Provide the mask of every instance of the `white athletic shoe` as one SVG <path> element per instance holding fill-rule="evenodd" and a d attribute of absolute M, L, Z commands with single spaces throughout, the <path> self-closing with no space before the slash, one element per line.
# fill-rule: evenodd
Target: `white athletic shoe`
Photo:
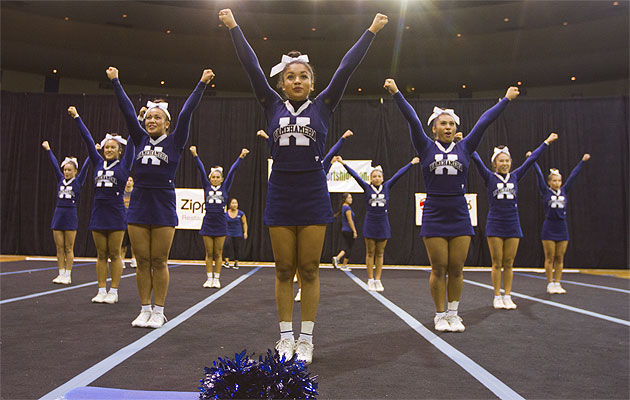
<path fill-rule="evenodd" d="M 147 327 L 147 324 L 150 319 L 152 315 L 152 311 L 141 311 L 139 315 L 132 322 L 132 326 L 135 327 Z"/>
<path fill-rule="evenodd" d="M 63 278 L 64 278 L 60 272 L 57 277 L 52 280 L 53 283 L 57 284 L 61 284 L 63 282 Z"/>
<path fill-rule="evenodd" d="M 549 282 L 547 286 L 547 293 L 551 294 L 555 294 L 556 292 L 555 287 L 555 283 L 553 282 Z"/>
<path fill-rule="evenodd" d="M 312 363 L 314 345 L 305 340 L 298 339 L 295 344 L 295 348 L 296 360 L 299 361 L 304 362 L 305 365 L 308 365 Z"/>
<path fill-rule="evenodd" d="M 367 283 L 368 289 L 370 291 L 376 291 L 376 287 L 375 282 L 373 279 L 369 279 Z"/>
<path fill-rule="evenodd" d="M 71 284 L 71 276 L 69 273 L 61 278 L 62 279 L 60 283 L 62 284 L 66 284 L 67 285 Z"/>
<path fill-rule="evenodd" d="M 207 279 L 203 285 L 204 288 L 209 288 L 213 287 L 214 279 L 212 278 L 207 278 Z"/>
<path fill-rule="evenodd" d="M 294 275 L 293 282 L 295 283 L 299 282 L 298 281 L 297 275 Z"/>
<path fill-rule="evenodd" d="M 117 303 L 118 301 L 118 293 L 108 292 L 104 300 L 104 303 L 111 304 Z"/>
<path fill-rule="evenodd" d="M 511 296 L 503 296 L 503 298 L 502 299 L 506 310 L 507 309 L 516 309 L 517 307 L 517 305 L 512 301 Z"/>
<path fill-rule="evenodd" d="M 446 315 L 440 316 L 436 315 L 434 318 L 434 327 L 436 331 L 444 332 L 449 331 L 450 331 L 450 326 L 448 320 L 446 319 Z"/>
<path fill-rule="evenodd" d="M 446 318 L 450 326 L 450 331 L 453 332 L 463 332 L 465 331 L 465 327 L 462 322 L 462 318 L 460 316 L 456 315 L 449 315 L 447 314 Z"/>
<path fill-rule="evenodd" d="M 100 292 L 94 297 L 93 297 L 91 301 L 94 303 L 104 303 L 107 296 L 107 295 L 106 291 L 105 293 Z"/>
<path fill-rule="evenodd" d="M 137 268 L 137 262 L 136 258 L 132 258 L 130 263 L 130 267 L 133 268 Z"/>
<path fill-rule="evenodd" d="M 565 294 L 566 292 L 566 290 L 562 288 L 560 282 L 555 282 L 555 293 L 560 294 Z"/>
<path fill-rule="evenodd" d="M 156 329 L 162 327 L 167 320 L 167 319 L 163 313 L 158 313 L 154 311 L 151 314 L 150 318 L 146 324 L 146 327 Z"/>
<path fill-rule="evenodd" d="M 496 309 L 502 309 L 506 308 L 503 300 L 502 297 L 494 297 L 493 302 L 493 307 Z"/>
<path fill-rule="evenodd" d="M 338 268 L 342 271 L 351 271 L 351 268 L 346 265 L 343 265 Z"/>
<path fill-rule="evenodd" d="M 381 280 L 374 280 L 375 291 L 379 292 L 383 292 L 384 290 L 384 286 L 382 284 Z"/>
<path fill-rule="evenodd" d="M 293 357 L 295 348 L 295 342 L 293 338 L 286 338 L 284 339 L 280 339 L 276 344 L 275 348 L 278 352 L 281 360 L 284 356 L 285 361 L 289 360 Z"/>
<path fill-rule="evenodd" d="M 300 302 L 301 300 L 301 288 L 299 288 L 297 293 L 294 299 L 295 302 Z"/>
<path fill-rule="evenodd" d="M 335 255 L 333 258 L 332 256 L 332 264 L 334 268 L 338 268 L 339 267 L 338 263 L 338 259 Z"/>
<path fill-rule="evenodd" d="M 223 268 L 228 268 L 229 270 L 230 266 L 229 262 L 224 262 L 222 265 Z"/>
<path fill-rule="evenodd" d="M 212 284 L 211 288 L 221 288 L 221 284 L 219 279 L 218 278 L 214 278 Z"/>

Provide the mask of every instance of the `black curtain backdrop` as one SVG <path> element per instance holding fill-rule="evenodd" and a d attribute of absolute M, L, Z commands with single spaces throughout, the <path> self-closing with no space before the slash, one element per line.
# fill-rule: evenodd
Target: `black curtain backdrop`
<path fill-rule="evenodd" d="M 482 158 L 488 163 L 494 145 L 509 145 L 515 168 L 525 160 L 525 151 L 534 149 L 553 131 L 561 136 L 539 160 L 542 169 L 559 168 L 565 180 L 586 151 L 592 155 L 570 192 L 568 218 L 571 238 L 566 257 L 566 267 L 601 268 L 628 268 L 628 187 L 628 97 L 546 100 L 517 99 L 488 130 L 478 149 Z M 33 94 L 1 92 L 1 249 L 2 254 L 55 255 L 55 249 L 50 224 L 55 204 L 56 181 L 41 142 L 47 139 L 58 159 L 74 154 L 82 163 L 88 155 L 73 120 L 66 113 L 67 106 L 75 105 L 96 141 L 100 141 L 106 132 L 118 132 L 127 137 L 128 132 L 114 96 L 85 95 Z M 267 129 L 262 111 L 254 98 L 217 98 L 205 96 L 194 114 L 187 147 L 195 144 L 205 165 L 222 165 L 228 169 L 244 146 L 252 151 L 238 171 L 230 195 L 237 198 L 248 219 L 250 238 L 246 241 L 245 260 L 269 261 L 273 259 L 267 228 L 262 223 L 266 192 L 268 147 L 266 143 L 254 135 L 258 129 Z M 383 166 L 386 179 L 414 156 L 406 122 L 388 95 L 383 100 L 343 100 L 334 115 L 326 146 L 330 148 L 348 128 L 355 133 L 340 154 L 347 159 L 372 159 Z M 385 264 L 429 265 L 429 261 L 415 221 L 414 192 L 425 191 L 420 169 L 414 166 L 393 188 L 389 209 L 392 235 L 385 252 Z M 524 234 L 514 266 L 542 266 L 544 258 L 540 240 L 543 212 L 533 170 L 519 184 L 519 209 Z M 468 192 L 478 194 L 479 224 L 471 244 L 467 265 L 491 265 L 484 229 L 488 207 L 487 193 L 482 180 L 471 163 Z M 462 121 L 461 130 L 466 134 L 485 110 L 495 104 L 496 99 L 431 101 L 410 99 L 422 121 L 426 121 L 434 105 L 455 109 Z M 91 171 L 78 201 L 79 227 L 75 247 L 76 256 L 95 256 L 96 252 L 88 226 L 93 196 L 93 180 Z M 203 241 L 196 231 L 177 230 L 170 257 L 176 259 L 204 259 Z M 176 176 L 176 187 L 201 188 L 197 170 L 187 149 Z M 326 263 L 338 252 L 340 240 L 340 222 L 338 218 L 328 229 L 322 259 Z M 354 194 L 359 233 L 362 229 L 365 208 L 362 194 Z M 351 256 L 351 263 L 363 263 L 365 246 L 360 234 Z M 170 113 L 176 118 L 186 98 L 170 96 L 168 100 Z M 154 95 L 131 95 L 137 109 Z M 340 194 L 331 194 L 332 207 L 338 211 Z"/>

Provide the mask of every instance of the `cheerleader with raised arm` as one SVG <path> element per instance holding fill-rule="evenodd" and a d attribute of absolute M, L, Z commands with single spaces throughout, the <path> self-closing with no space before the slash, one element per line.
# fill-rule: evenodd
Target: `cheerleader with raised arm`
<path fill-rule="evenodd" d="M 519 93 L 518 88 L 510 87 L 502 100 L 483 114 L 467 136 L 457 143 L 454 140 L 460 120 L 453 110 L 434 107 L 432 115 L 428 118 L 428 124 L 431 128 L 433 139 L 426 135 L 416 112 L 400 93 L 393 79 L 386 79 L 384 87 L 393 97 L 399 109 L 408 122 L 412 143 L 421 159 L 421 164 L 427 195 L 423 211 L 421 232 L 431 264 L 430 289 L 436 309 L 434 324 L 437 331 L 463 332 L 465 327 L 458 313 L 458 309 L 463 283 L 463 268 L 469 249 L 471 237 L 474 233 L 465 197 L 468 168 L 471 155 L 477 147 L 486 129 Z M 446 309 L 445 296 L 448 300 L 448 309 Z"/>
<path fill-rule="evenodd" d="M 53 167 L 57 180 L 57 201 L 51 224 L 56 250 L 59 275 L 53 279 L 53 283 L 62 284 L 71 284 L 71 274 L 74 258 L 74 244 L 78 227 L 77 204 L 80 192 L 87 176 L 89 160 L 85 161 L 80 171 L 78 169 L 78 160 L 74 157 L 65 157 L 60 168 L 57 160 L 50 148 L 48 141 L 43 141 L 42 146 L 46 151 Z"/>
<path fill-rule="evenodd" d="M 559 136 L 555 133 L 551 133 L 547 139 L 531 154 L 521 166 L 510 172 L 512 165 L 512 157 L 507 146 L 501 146 L 495 147 L 491 158 L 492 170 L 486 167 L 477 152 L 473 152 L 473 160 L 487 187 L 489 203 L 489 210 L 485 230 L 492 261 L 491 278 L 494 290 L 493 308 L 498 309 L 513 309 L 517 307 L 511 297 L 511 293 L 513 277 L 513 264 L 517 251 L 520 239 L 523 235 L 521 229 L 517 205 L 518 182 L 523 178 L 534 163 Z M 503 277 L 505 295 L 501 296 L 501 281 Z"/>
<path fill-rule="evenodd" d="M 199 234 L 202 235 L 206 252 L 205 258 L 207 278 L 203 286 L 207 288 L 221 288 L 220 277 L 223 255 L 223 246 L 227 233 L 226 204 L 236 171 L 245 157 L 249 153 L 249 149 L 243 149 L 225 177 L 223 175 L 223 168 L 219 166 L 211 168 L 210 174 L 206 177 L 206 171 L 198 155 L 196 146 L 190 146 L 190 150 L 193 156 L 200 175 L 201 182 L 204 190 L 205 204 L 205 214 Z"/>
<path fill-rule="evenodd" d="M 68 114 L 75 120 L 88 151 L 90 161 L 94 168 L 94 179 L 95 183 L 94 198 L 89 228 L 92 234 L 97 251 L 97 258 L 96 267 L 98 286 L 98 292 L 91 302 L 112 304 L 118 302 L 118 288 L 122 273 L 123 265 L 121 251 L 122 243 L 126 227 L 126 211 L 124 203 L 124 191 L 133 161 L 135 149 L 132 142 L 128 142 L 119 135 L 108 133 L 100 143 L 100 148 L 104 152 L 102 157 L 98 152 L 91 134 L 79 115 L 75 107 L 68 107 Z M 112 281 L 110 291 L 107 293 L 108 259 L 111 259 L 111 277 Z M 123 146 L 127 146 L 123 157 Z"/>
<path fill-rule="evenodd" d="M 326 175 L 322 166 L 325 142 L 332 115 L 342 96 L 351 75 L 361 62 L 376 34 L 388 22 L 385 15 L 377 14 L 371 26 L 343 58 L 329 85 L 315 97 L 311 98 L 315 83 L 315 77 L 307 56 L 295 51 L 282 56 L 282 62 L 272 68 L 271 76 L 279 75 L 277 87 L 281 91 L 282 97 L 270 86 L 254 52 L 246 40 L 231 11 L 225 8 L 219 12 L 219 18 L 229 29 L 239 60 L 249 77 L 255 96 L 264 109 L 270 135 L 268 141 L 274 163 L 268 185 L 264 222 L 269 228 L 276 267 L 276 281 L 275 290 L 280 329 L 280 339 L 275 346 L 282 357 L 290 358 L 297 352 L 297 359 L 309 364 L 312 360 L 313 348 L 312 338 L 319 297 L 319 266 L 327 223 L 333 222 L 333 213 L 327 188 Z M 297 269 L 302 280 L 301 316 L 302 322 L 300 338 L 294 340 L 292 319 L 293 299 L 292 280 Z"/>
<path fill-rule="evenodd" d="M 546 180 L 537 162 L 535 166 L 538 186 L 544 208 L 545 218 L 542 229 L 541 237 L 545 258 L 544 264 L 547 281 L 547 292 L 551 294 L 563 294 L 567 291 L 560 285 L 564 264 L 564 259 L 569 239 L 568 227 L 566 217 L 566 211 L 568 200 L 568 193 L 576 178 L 586 162 L 590 160 L 590 154 L 586 153 L 578 164 L 573 170 L 564 184 L 562 182 L 562 176 L 558 169 L 550 169 Z"/>

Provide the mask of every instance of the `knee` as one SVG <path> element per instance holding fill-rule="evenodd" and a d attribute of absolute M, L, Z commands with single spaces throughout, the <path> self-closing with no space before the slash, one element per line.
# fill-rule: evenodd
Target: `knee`
<path fill-rule="evenodd" d="M 98 261 L 103 261 L 107 262 L 108 258 L 108 254 L 107 251 L 97 249 L 97 257 Z"/>
<path fill-rule="evenodd" d="M 382 249 L 377 249 L 375 252 L 375 257 L 379 258 L 383 258 L 384 256 L 384 248 Z"/>
<path fill-rule="evenodd" d="M 495 271 L 501 271 L 502 267 L 501 263 L 493 261 L 492 265 L 492 269 Z"/>
<path fill-rule="evenodd" d="M 303 283 L 310 283 L 316 281 L 318 276 L 318 270 L 317 266 L 313 267 L 314 266 L 308 266 L 308 267 L 300 269 L 300 279 L 301 277 Z"/>
<path fill-rule="evenodd" d="M 373 258 L 375 255 L 375 250 L 366 249 L 366 257 L 371 258 Z"/>
<path fill-rule="evenodd" d="M 283 282 L 292 282 L 295 274 L 295 270 L 293 269 L 291 265 L 286 264 L 276 263 L 276 280 Z M 301 274 L 299 278 L 302 278 Z"/>
<path fill-rule="evenodd" d="M 458 267 L 451 267 L 450 269 L 449 267 L 448 273 L 449 279 L 457 279 L 461 277 L 462 275 L 462 269 Z"/>
<path fill-rule="evenodd" d="M 506 269 L 511 269 L 513 265 L 514 261 L 514 258 L 505 258 L 503 262 L 505 270 Z"/>
<path fill-rule="evenodd" d="M 111 261 L 118 261 L 121 257 L 121 253 L 118 251 L 110 251 L 108 255 Z"/>
<path fill-rule="evenodd" d="M 446 265 L 436 264 L 438 265 L 432 265 L 432 270 L 431 274 L 436 278 L 441 279 L 445 277 L 446 275 Z"/>
<path fill-rule="evenodd" d="M 554 256 L 553 260 L 554 264 L 562 264 L 563 262 L 563 257 L 561 256 Z"/>
<path fill-rule="evenodd" d="M 64 252 L 67 254 L 69 254 L 73 252 L 73 245 L 64 245 Z"/>

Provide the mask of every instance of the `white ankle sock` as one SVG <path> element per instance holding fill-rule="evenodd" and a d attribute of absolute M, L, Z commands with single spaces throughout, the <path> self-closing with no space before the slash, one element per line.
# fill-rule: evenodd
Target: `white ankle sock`
<path fill-rule="evenodd" d="M 304 340 L 311 344 L 312 344 L 313 333 L 314 325 L 314 321 L 302 321 L 301 326 L 301 332 L 298 340 Z"/>
<path fill-rule="evenodd" d="M 447 315 L 457 315 L 458 305 L 459 305 L 459 301 L 451 301 L 453 302 L 448 302 Z"/>
<path fill-rule="evenodd" d="M 218 279 L 216 280 L 220 279 L 220 273 L 214 273 L 214 279 Z"/>
<path fill-rule="evenodd" d="M 281 337 L 281 339 L 290 339 L 294 340 L 294 337 L 292 325 L 292 321 L 282 321 L 280 322 L 279 322 Z"/>
<path fill-rule="evenodd" d="M 500 295 L 496 296 L 494 296 L 495 301 L 496 299 L 500 299 L 503 297 Z"/>
<path fill-rule="evenodd" d="M 146 311 L 151 312 L 152 310 L 152 308 L 150 304 L 148 305 L 142 305 L 141 307 L 141 311 L 144 312 Z"/>
<path fill-rule="evenodd" d="M 118 293 L 118 289 L 116 288 L 110 288 L 109 293 L 116 294 Z"/>
<path fill-rule="evenodd" d="M 214 278 L 213 277 L 213 273 L 207 273 L 207 277 L 210 279 Z"/>
<path fill-rule="evenodd" d="M 446 316 L 446 312 L 436 312 L 435 316 L 438 317 L 442 317 Z"/>
<path fill-rule="evenodd" d="M 107 293 L 107 289 L 105 288 L 99 288 L 98 290 L 98 294 L 105 294 Z"/>
<path fill-rule="evenodd" d="M 153 308 L 153 312 L 157 314 L 163 314 L 164 312 L 164 306 L 157 306 L 156 304 Z"/>
<path fill-rule="evenodd" d="M 64 276 L 69 276 L 67 277 L 71 276 L 71 270 L 66 269 L 65 271 L 64 269 Z"/>

